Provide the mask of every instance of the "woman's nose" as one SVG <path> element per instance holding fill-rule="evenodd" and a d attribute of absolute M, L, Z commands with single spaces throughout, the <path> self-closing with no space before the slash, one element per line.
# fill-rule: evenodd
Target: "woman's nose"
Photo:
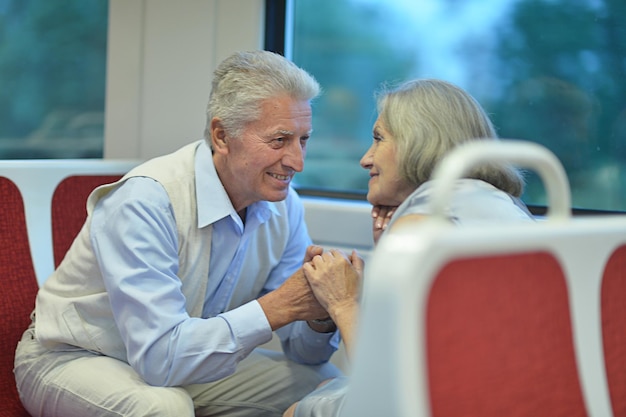
<path fill-rule="evenodd" d="M 360 161 L 360 165 L 365 169 L 370 169 L 372 165 L 372 153 L 373 155 L 372 147 L 370 147 L 362 157 Z"/>

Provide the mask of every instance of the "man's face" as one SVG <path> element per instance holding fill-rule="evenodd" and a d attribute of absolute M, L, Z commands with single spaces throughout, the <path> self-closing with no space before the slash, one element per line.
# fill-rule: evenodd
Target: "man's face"
<path fill-rule="evenodd" d="M 213 138 L 214 158 L 217 171 L 236 210 L 239 211 L 258 200 L 279 201 L 286 198 L 291 180 L 295 174 L 303 169 L 306 150 L 306 143 L 310 136 L 312 128 L 312 113 L 309 101 L 297 101 L 285 95 L 262 102 L 260 119 L 246 126 L 240 137 L 233 137 L 223 130 L 212 129 Z M 224 137 L 216 144 L 215 136 L 220 134 Z"/>

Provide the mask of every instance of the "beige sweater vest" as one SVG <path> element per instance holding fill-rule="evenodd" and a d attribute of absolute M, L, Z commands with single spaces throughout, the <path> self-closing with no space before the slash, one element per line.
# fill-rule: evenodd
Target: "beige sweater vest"
<path fill-rule="evenodd" d="M 182 291 L 187 301 L 186 308 L 190 317 L 200 317 L 205 299 L 208 278 L 212 226 L 198 228 L 194 163 L 196 150 L 200 142 L 195 142 L 171 154 L 153 159 L 133 169 L 118 182 L 102 186 L 93 191 L 87 201 L 87 220 L 62 263 L 44 284 L 38 293 L 36 307 L 36 330 L 39 341 L 50 349 L 71 349 L 77 347 L 100 353 L 126 361 L 126 350 L 114 320 L 105 286 L 90 241 L 91 214 L 97 202 L 116 187 L 130 177 L 142 176 L 153 178 L 164 187 L 172 204 L 178 232 L 179 276 L 182 283 Z M 263 287 L 272 265 L 245 265 L 230 304 L 233 308 L 257 297 Z M 261 245 L 256 248 L 260 259 L 279 259 L 287 243 L 288 232 L 282 233 L 283 241 L 272 241 L 271 247 L 263 243 L 268 239 L 270 229 L 289 231 L 285 202 L 274 203 L 280 214 L 272 217 L 259 231 L 259 241 Z"/>

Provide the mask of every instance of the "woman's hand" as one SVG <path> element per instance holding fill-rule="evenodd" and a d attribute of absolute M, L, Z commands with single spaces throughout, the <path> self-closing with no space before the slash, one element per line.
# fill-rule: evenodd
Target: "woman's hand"
<path fill-rule="evenodd" d="M 359 308 L 358 302 L 364 265 L 362 260 L 354 250 L 349 258 L 342 252 L 338 250 L 332 250 L 314 257 L 311 262 L 303 265 L 304 274 L 316 298 L 330 315 L 340 332 L 348 354 L 351 354 Z"/>
<path fill-rule="evenodd" d="M 386 206 L 376 205 L 372 208 L 371 212 L 373 220 L 373 239 L 375 244 L 377 243 L 384 230 L 386 229 L 390 221 L 393 214 L 397 208 L 397 206 Z"/>
<path fill-rule="evenodd" d="M 363 261 L 354 250 L 349 258 L 342 252 L 338 250 L 331 250 L 314 257 L 311 261 L 303 265 L 304 274 L 315 296 L 319 302 L 332 316 L 333 311 L 357 303 L 360 291 L 360 284 L 363 271 Z"/>

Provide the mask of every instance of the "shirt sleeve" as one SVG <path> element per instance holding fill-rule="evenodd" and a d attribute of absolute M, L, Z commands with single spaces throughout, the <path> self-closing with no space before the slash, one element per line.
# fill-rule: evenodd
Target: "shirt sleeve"
<path fill-rule="evenodd" d="M 222 315 L 206 319 L 189 317 L 178 273 L 178 246 L 177 231 L 172 209 L 167 194 L 160 184 L 149 178 L 138 177 L 130 179 L 97 203 L 92 216 L 91 231 L 92 245 L 100 266 L 116 323 L 126 347 L 129 363 L 147 383 L 158 386 L 175 386 L 214 381 L 234 373 L 238 362 L 247 356 L 253 348 L 271 339 L 271 330 L 258 302 L 252 301 Z M 234 330 L 228 321 L 247 323 Z"/>

